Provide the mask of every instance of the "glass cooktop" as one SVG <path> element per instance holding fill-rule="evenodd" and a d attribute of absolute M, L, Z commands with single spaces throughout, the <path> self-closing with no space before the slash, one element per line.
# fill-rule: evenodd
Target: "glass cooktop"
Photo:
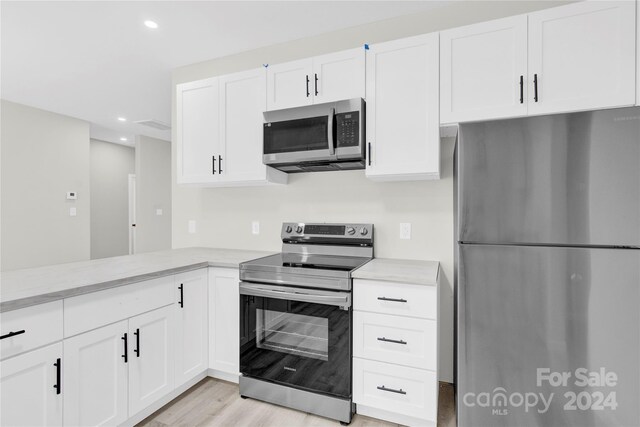
<path fill-rule="evenodd" d="M 318 255 L 286 253 L 277 254 L 250 261 L 243 263 L 243 266 L 252 267 L 267 268 L 271 267 L 275 268 L 284 267 L 306 269 L 325 270 L 342 271 L 349 272 L 367 263 L 371 259 L 364 257 L 335 256 L 327 255 Z"/>

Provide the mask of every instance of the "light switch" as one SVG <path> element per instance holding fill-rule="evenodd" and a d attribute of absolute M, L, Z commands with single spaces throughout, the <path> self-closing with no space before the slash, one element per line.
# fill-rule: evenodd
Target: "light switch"
<path fill-rule="evenodd" d="M 411 223 L 400 223 L 400 239 L 408 240 L 411 239 Z"/>
<path fill-rule="evenodd" d="M 252 234 L 257 235 L 260 233 L 260 225 L 259 221 L 253 221 L 252 224 Z"/>
<path fill-rule="evenodd" d="M 75 216 L 77 215 L 77 211 L 76 207 L 71 207 L 69 210 L 69 216 Z"/>
<path fill-rule="evenodd" d="M 163 214 L 163 210 L 161 209 L 156 209 L 156 215 L 158 216 L 162 216 Z"/>
<path fill-rule="evenodd" d="M 195 234 L 196 232 L 196 221 L 194 220 L 189 220 L 188 223 L 188 233 L 191 234 Z"/>

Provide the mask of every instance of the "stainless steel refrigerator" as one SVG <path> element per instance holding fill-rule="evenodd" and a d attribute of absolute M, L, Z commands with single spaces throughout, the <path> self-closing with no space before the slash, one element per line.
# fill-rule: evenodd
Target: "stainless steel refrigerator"
<path fill-rule="evenodd" d="M 640 426 L 640 107 L 464 124 L 460 126 L 456 158 L 456 236 L 456 369 L 458 421 L 460 427 L 477 426 Z"/>

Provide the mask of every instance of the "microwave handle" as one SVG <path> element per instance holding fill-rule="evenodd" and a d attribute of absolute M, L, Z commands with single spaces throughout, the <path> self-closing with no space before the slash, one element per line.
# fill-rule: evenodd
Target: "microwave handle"
<path fill-rule="evenodd" d="M 333 130 L 334 128 L 335 110 L 336 109 L 332 108 L 329 110 L 328 121 L 327 133 L 328 138 L 329 152 L 330 155 L 334 155 L 335 153 L 334 136 L 333 138 L 334 132 Z"/>

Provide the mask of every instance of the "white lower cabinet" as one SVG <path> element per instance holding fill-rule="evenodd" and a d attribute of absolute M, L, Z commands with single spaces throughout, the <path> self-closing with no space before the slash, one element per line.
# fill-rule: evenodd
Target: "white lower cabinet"
<path fill-rule="evenodd" d="M 64 397 L 64 426 L 75 426 L 117 425 L 125 421 L 128 416 L 127 406 L 128 394 L 128 365 L 124 357 L 127 352 L 124 338 L 128 331 L 128 321 L 124 320 L 65 340 L 64 345 L 63 389 Z"/>
<path fill-rule="evenodd" d="M 239 273 L 237 269 L 209 268 L 209 275 L 209 367 L 213 369 L 214 375 L 223 379 L 237 382 L 239 373 L 239 321 L 240 317 L 239 306 Z"/>
<path fill-rule="evenodd" d="M 0 371 L 0 426 L 61 426 L 63 421 L 63 399 L 62 390 L 55 387 L 61 385 L 58 381 L 58 370 L 62 368 L 56 365 L 61 361 L 63 350 L 61 342 L 2 361 Z"/>
<path fill-rule="evenodd" d="M 208 369 L 208 303 L 207 298 L 208 276 L 207 268 L 180 274 L 175 276 L 175 346 L 175 384 L 177 388 Z"/>
<path fill-rule="evenodd" d="M 172 306 L 167 306 L 129 319 L 128 343 L 129 347 L 127 356 L 129 365 L 129 417 L 134 415 L 172 391 L 174 387 L 174 341 L 172 336 L 174 328 L 174 311 Z"/>

